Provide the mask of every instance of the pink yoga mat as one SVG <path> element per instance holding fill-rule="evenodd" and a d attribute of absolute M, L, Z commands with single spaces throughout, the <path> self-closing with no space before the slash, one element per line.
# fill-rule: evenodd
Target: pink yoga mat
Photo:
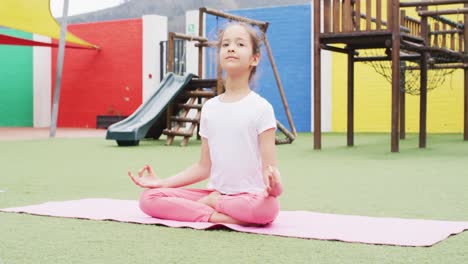
<path fill-rule="evenodd" d="M 277 219 L 271 224 L 265 227 L 245 227 L 237 225 L 227 224 L 221 225 L 237 231 L 251 233 L 323 240 L 334 240 L 348 242 L 404 246 L 430 246 L 446 239 L 450 236 L 468 230 L 468 222 L 443 221 L 393 218 L 385 218 L 317 213 L 305 211 L 281 211 Z M 207 229 L 221 226 L 217 224 L 202 222 L 183 222 L 159 219 L 150 217 L 140 211 L 137 201 L 109 199 L 83 199 L 59 202 L 49 202 L 30 206 L 0 209 L 0 211 L 7 212 L 26 213 L 30 214 L 83 219 L 104 220 L 144 224 L 158 224 L 171 227 L 187 227 L 197 229 Z"/>

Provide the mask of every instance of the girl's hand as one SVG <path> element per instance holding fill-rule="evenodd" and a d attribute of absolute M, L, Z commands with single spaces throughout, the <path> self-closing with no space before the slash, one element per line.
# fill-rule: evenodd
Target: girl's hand
<path fill-rule="evenodd" d="M 134 176 L 130 170 L 129 169 L 128 174 L 132 181 L 137 185 L 143 188 L 161 188 L 162 186 L 162 180 L 158 179 L 157 178 L 152 169 L 149 165 L 146 164 L 143 168 L 139 171 L 137 176 Z M 146 170 L 146 175 L 145 173 Z"/>
<path fill-rule="evenodd" d="M 270 165 L 268 165 L 266 171 L 265 173 L 264 171 L 264 181 L 266 186 L 266 190 L 269 195 L 274 197 L 279 196 L 282 192 L 282 187 L 280 173 L 278 169 Z"/>

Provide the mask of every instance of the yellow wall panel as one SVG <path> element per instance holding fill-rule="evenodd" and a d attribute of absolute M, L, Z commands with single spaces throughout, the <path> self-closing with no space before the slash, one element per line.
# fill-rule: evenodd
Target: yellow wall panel
<path fill-rule="evenodd" d="M 371 65 L 360 62 L 355 64 L 355 132 L 389 132 L 391 128 L 391 85 L 384 77 L 377 73 Z M 463 131 L 463 112 L 464 108 L 463 101 L 463 70 L 458 69 L 452 74 L 447 76 L 443 85 L 433 90 L 428 92 L 427 131 L 431 133 L 458 133 Z M 339 53 L 333 53 L 332 94 L 333 105 L 332 114 L 332 130 L 336 132 L 345 132 L 347 125 L 347 56 Z M 406 94 L 406 132 L 419 132 L 419 96 Z M 462 5 L 439 6 L 438 10 L 464 7 Z M 418 18 L 414 8 L 407 8 L 407 15 Z M 448 18 L 457 21 L 463 18 L 456 15 Z M 386 16 L 385 9 L 382 13 L 385 20 Z M 381 5 L 386 7 L 386 1 Z M 436 10 L 432 6 L 429 10 Z"/>

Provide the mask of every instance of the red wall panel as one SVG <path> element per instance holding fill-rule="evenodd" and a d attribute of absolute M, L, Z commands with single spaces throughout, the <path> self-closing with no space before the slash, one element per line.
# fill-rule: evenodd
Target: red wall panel
<path fill-rule="evenodd" d="M 68 30 L 101 48 L 99 51 L 93 50 L 69 49 L 65 50 L 64 66 L 62 76 L 58 123 L 58 127 L 96 127 L 96 116 L 112 114 L 130 115 L 142 102 L 142 19 L 103 22 L 69 25 Z M 56 65 L 58 49 L 54 48 L 52 52 L 52 93 L 55 86 Z"/>

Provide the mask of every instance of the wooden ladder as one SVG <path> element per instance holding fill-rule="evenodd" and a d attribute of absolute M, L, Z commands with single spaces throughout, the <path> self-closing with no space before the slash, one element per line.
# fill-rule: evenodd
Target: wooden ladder
<path fill-rule="evenodd" d="M 163 134 L 167 136 L 166 145 L 172 145 L 176 136 L 182 136 L 183 138 L 180 144 L 182 146 L 186 146 L 189 140 L 193 135 L 200 123 L 201 111 L 204 101 L 215 96 L 216 94 L 213 85 L 216 86 L 216 80 L 192 79 L 188 86 L 188 89 L 180 94 L 173 103 L 169 105 L 167 112 L 167 128 L 163 130 Z M 188 115 L 191 110 L 195 110 L 196 112 L 194 117 L 188 117 Z M 190 124 L 189 128 L 184 128 L 183 123 Z M 210 90 L 202 90 L 202 88 L 213 88 Z"/>

